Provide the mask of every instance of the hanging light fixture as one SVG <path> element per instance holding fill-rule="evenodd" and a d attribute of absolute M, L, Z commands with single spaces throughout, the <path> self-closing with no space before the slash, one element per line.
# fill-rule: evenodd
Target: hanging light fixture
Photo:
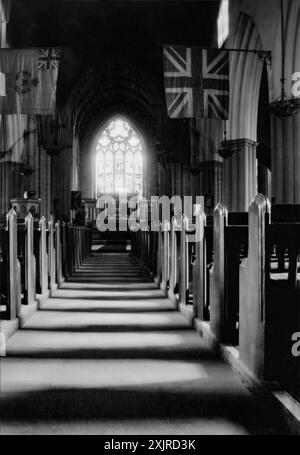
<path fill-rule="evenodd" d="M 194 120 L 190 122 L 189 128 L 191 144 L 191 153 L 189 170 L 193 176 L 195 176 L 199 174 L 204 168 L 203 163 L 202 164 L 200 160 L 199 162 L 198 151 L 201 133 L 197 128 L 195 119 L 192 119 Z"/>
<path fill-rule="evenodd" d="M 70 129 L 61 112 L 56 112 L 54 116 L 47 115 L 43 116 L 38 116 L 38 122 L 40 133 L 40 140 L 41 144 L 44 148 L 47 154 L 52 157 L 56 156 L 64 149 L 72 147 L 72 137 L 70 134 Z"/>
<path fill-rule="evenodd" d="M 31 168 L 28 164 L 23 163 L 20 170 L 20 175 L 27 176 L 25 177 L 32 175 L 32 174 L 35 170 Z"/>
<path fill-rule="evenodd" d="M 20 169 L 20 175 L 22 175 L 26 177 L 30 177 L 35 170 L 32 168 L 31 167 L 29 161 L 29 154 L 27 149 L 26 158 L 26 162 L 22 163 L 22 165 Z M 38 134 L 38 129 L 36 128 L 29 131 L 28 130 L 24 130 L 22 138 L 24 139 L 24 141 L 32 134 Z"/>
<path fill-rule="evenodd" d="M 226 159 L 231 158 L 234 152 L 237 151 L 237 150 L 232 141 L 227 140 L 227 133 L 226 128 L 225 126 L 224 135 L 224 139 L 221 143 L 221 147 L 218 150 L 219 155 L 224 159 Z"/>
<path fill-rule="evenodd" d="M 285 118 L 296 114 L 300 109 L 300 100 L 296 98 L 291 97 L 291 98 L 288 97 L 285 90 L 285 53 L 284 30 L 283 3 L 283 0 L 281 0 L 281 8 L 280 12 L 281 16 L 281 39 L 282 57 L 282 61 L 281 66 L 282 70 L 280 82 L 281 84 L 281 94 L 274 102 L 270 103 L 269 108 L 277 117 L 281 118 Z"/>

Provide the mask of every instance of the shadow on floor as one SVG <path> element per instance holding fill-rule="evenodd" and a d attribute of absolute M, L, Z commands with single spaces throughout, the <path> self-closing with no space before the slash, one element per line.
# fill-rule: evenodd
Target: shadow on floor
<path fill-rule="evenodd" d="M 250 396 L 246 396 L 233 390 L 227 394 L 217 393 L 208 386 L 203 388 L 199 392 L 189 393 L 174 392 L 159 390 L 154 392 L 127 388 L 75 389 L 51 389 L 29 392 L 2 398 L 1 401 L 0 418 L 7 420 L 22 420 L 26 421 L 34 419 L 60 420 L 93 419 L 101 419 L 114 418 L 118 419 L 151 418 L 177 418 L 204 417 L 208 419 L 213 419 L 217 417 L 224 417 L 246 427 L 251 434 L 273 434 L 278 424 L 260 405 L 259 401 Z"/>

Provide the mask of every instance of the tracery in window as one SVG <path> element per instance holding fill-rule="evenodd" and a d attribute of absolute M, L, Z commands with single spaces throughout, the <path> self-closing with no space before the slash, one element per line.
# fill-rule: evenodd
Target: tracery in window
<path fill-rule="evenodd" d="M 102 132 L 98 140 L 96 147 L 96 171 L 97 197 L 106 193 L 117 193 L 142 194 L 142 189 L 143 165 L 142 158 L 142 143 L 137 133 L 130 125 L 127 121 L 121 118 L 118 118 L 111 121 L 107 127 Z"/>

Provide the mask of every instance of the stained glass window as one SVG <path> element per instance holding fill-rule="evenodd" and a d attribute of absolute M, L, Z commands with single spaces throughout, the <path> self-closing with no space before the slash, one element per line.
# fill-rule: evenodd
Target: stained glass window
<path fill-rule="evenodd" d="M 112 121 L 102 132 L 98 140 L 96 147 L 96 168 L 97 196 L 106 193 L 113 193 L 126 192 L 132 194 L 142 194 L 142 188 L 143 167 L 142 156 L 142 146 L 140 138 L 134 129 L 124 119 L 118 118 Z"/>

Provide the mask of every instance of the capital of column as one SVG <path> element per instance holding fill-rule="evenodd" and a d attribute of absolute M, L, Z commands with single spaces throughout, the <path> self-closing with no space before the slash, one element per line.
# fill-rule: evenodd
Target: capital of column
<path fill-rule="evenodd" d="M 222 141 L 221 144 L 221 149 L 220 147 L 219 152 L 220 156 L 224 159 L 229 158 L 235 153 L 238 153 L 246 149 L 252 148 L 256 148 L 258 146 L 258 142 L 255 141 L 247 138 L 237 138 L 239 139 L 234 139 Z"/>
<path fill-rule="evenodd" d="M 247 138 L 241 138 L 228 141 L 224 141 L 226 147 L 223 151 L 227 153 L 224 160 L 224 174 L 223 187 L 224 201 L 230 211 L 247 211 L 250 203 L 257 192 L 256 161 L 256 148 L 258 144 L 257 142 Z"/>

